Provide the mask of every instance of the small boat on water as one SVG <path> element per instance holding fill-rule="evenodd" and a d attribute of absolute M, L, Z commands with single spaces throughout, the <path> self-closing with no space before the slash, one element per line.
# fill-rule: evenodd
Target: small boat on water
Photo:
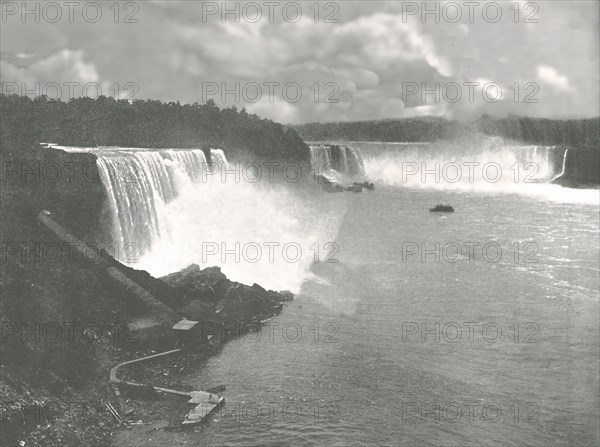
<path fill-rule="evenodd" d="M 450 213 L 454 212 L 454 210 L 452 206 L 441 204 L 439 204 L 435 207 L 430 209 L 430 212 L 441 212 Z"/>

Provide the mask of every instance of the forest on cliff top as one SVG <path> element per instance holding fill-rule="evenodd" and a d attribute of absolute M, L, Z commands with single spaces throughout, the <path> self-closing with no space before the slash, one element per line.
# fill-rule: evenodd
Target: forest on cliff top
<path fill-rule="evenodd" d="M 283 159 L 297 161 L 308 160 L 310 155 L 308 148 L 293 129 L 285 129 L 282 125 L 246 112 L 235 107 L 219 109 L 211 99 L 205 104 L 181 104 L 177 102 L 166 103 L 154 100 L 122 100 L 101 96 L 96 99 L 85 97 L 72 99 L 66 102 L 41 96 L 34 99 L 25 96 L 11 95 L 0 95 L 0 129 L 3 149 L 40 142 L 56 143 L 60 145 L 89 147 L 104 146 L 169 148 L 200 148 L 209 147 L 225 149 L 229 155 L 262 159 Z"/>

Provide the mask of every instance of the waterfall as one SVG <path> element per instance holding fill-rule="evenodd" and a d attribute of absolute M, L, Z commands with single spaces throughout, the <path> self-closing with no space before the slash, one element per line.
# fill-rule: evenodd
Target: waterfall
<path fill-rule="evenodd" d="M 310 146 L 311 156 L 311 164 L 313 165 L 313 169 L 318 173 L 321 173 L 327 170 L 330 165 L 330 161 L 329 152 L 326 147 L 320 146 Z"/>
<path fill-rule="evenodd" d="M 231 167 L 223 151 L 219 149 L 202 150 L 192 149 L 90 148 L 53 146 L 63 151 L 93 153 L 96 157 L 99 175 L 106 192 L 109 210 L 113 220 L 110 237 L 104 237 L 109 247 L 119 244 L 117 259 L 159 277 L 197 263 L 200 267 L 219 266 L 230 279 L 249 284 L 257 283 L 269 288 L 299 291 L 306 279 L 315 277 L 310 268 L 318 251 L 323 258 L 338 232 L 346 205 L 344 200 L 323 204 L 285 185 L 240 180 L 224 175 L 223 170 Z M 349 166 L 360 166 L 358 155 L 350 150 L 348 157 Z"/>
<path fill-rule="evenodd" d="M 364 175 L 365 173 L 364 162 L 361 151 L 358 149 L 346 147 L 346 151 L 348 155 L 347 157 L 348 161 L 348 170 L 349 174 L 354 175 Z"/>
<path fill-rule="evenodd" d="M 383 186 L 436 190 L 440 192 L 450 191 L 483 194 L 512 194 L 561 203 L 575 203 L 598 204 L 598 191 L 587 187 L 576 190 L 551 183 L 561 176 L 567 177 L 571 175 L 573 152 L 565 153 L 563 149 L 554 146 L 526 145 L 489 138 L 484 140 L 425 143 L 402 143 L 366 142 L 352 143 L 364 153 L 365 171 L 370 181 Z M 595 165 L 588 171 L 583 171 L 583 166 L 577 173 L 576 181 L 584 177 L 589 185 L 597 184 L 597 173 Z M 597 152 L 589 151 L 581 164 L 598 159 Z"/>
<path fill-rule="evenodd" d="M 340 174 L 351 177 L 364 176 L 365 172 L 363 158 L 360 149 L 350 147 L 334 145 L 310 145 L 311 157 L 311 162 L 313 169 L 316 173 L 322 173 L 326 171 L 334 170 Z"/>
<path fill-rule="evenodd" d="M 488 145 L 480 145 L 464 146 L 459 143 L 440 143 L 425 145 L 377 143 L 362 143 L 361 148 L 366 155 L 365 165 L 368 178 L 390 185 L 423 188 L 480 191 L 490 191 L 494 190 L 513 191 L 528 187 L 534 184 L 547 184 L 556 176 L 560 168 L 556 159 L 560 154 L 556 147 L 548 146 L 501 144 L 495 143 Z"/>
<path fill-rule="evenodd" d="M 106 189 L 113 221 L 113 234 L 123 248 L 126 244 L 134 242 L 141 253 L 147 251 L 165 232 L 165 223 L 164 206 L 178 195 L 178 175 L 192 182 L 198 182 L 203 172 L 209 168 L 203 151 L 198 149 L 185 150 L 165 149 L 152 149 L 126 149 L 93 150 L 96 156 L 101 180 Z M 220 166 L 228 166 L 225 155 L 221 149 L 211 149 L 211 163 Z"/>
<path fill-rule="evenodd" d="M 227 160 L 223 151 L 224 150 L 218 149 L 210 149 L 211 158 L 213 165 L 217 166 L 219 170 L 220 169 L 228 167 Z"/>
<path fill-rule="evenodd" d="M 560 178 L 565 174 L 566 168 L 567 157 L 568 149 L 565 149 L 564 155 L 563 156 L 562 169 L 560 173 L 553 177 L 550 181 L 550 183 L 552 183 L 556 180 Z"/>

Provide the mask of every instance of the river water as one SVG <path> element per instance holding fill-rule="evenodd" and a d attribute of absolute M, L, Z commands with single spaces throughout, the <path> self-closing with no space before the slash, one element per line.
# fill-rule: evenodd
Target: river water
<path fill-rule="evenodd" d="M 303 280 L 294 301 L 257 332 L 246 333 L 227 343 L 221 352 L 198 369 L 177 378 L 194 390 L 214 383 L 226 383 L 226 406 L 206 424 L 188 432 L 162 432 L 139 428 L 116 436 L 115 445 L 161 446 L 198 445 L 254 446 L 271 445 L 334 445 L 479 446 L 483 445 L 574 446 L 598 445 L 599 406 L 599 226 L 598 191 L 574 191 L 549 185 L 534 185 L 506 193 L 505 188 L 447 187 L 426 183 L 401 184 L 381 160 L 391 147 L 362 144 L 367 173 L 376 183 L 376 190 L 359 194 L 319 194 L 311 197 L 311 211 L 325 218 L 334 211 L 339 218 L 331 249 L 310 266 L 310 274 Z M 456 208 L 453 214 L 433 214 L 427 209 L 443 201 Z"/>

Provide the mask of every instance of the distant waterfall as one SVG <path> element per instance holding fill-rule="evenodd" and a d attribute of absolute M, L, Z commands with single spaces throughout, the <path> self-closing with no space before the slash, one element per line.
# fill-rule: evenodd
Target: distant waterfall
<path fill-rule="evenodd" d="M 311 163 L 314 169 L 318 174 L 332 169 L 341 174 L 353 177 L 358 176 L 364 176 L 365 172 L 363 158 L 360 150 L 350 147 L 334 145 L 310 145 L 311 155 Z"/>
<path fill-rule="evenodd" d="M 550 181 L 550 183 L 551 183 L 560 178 L 565 174 L 566 169 L 566 165 L 567 159 L 568 149 L 566 149 L 564 153 L 563 158 L 562 169 L 560 173 L 552 178 Z"/>
<path fill-rule="evenodd" d="M 210 149 L 211 158 L 213 165 L 215 165 L 219 168 L 223 167 L 227 168 L 227 160 L 223 151 L 224 150 L 218 149 Z"/>
<path fill-rule="evenodd" d="M 186 150 L 164 149 L 157 150 L 139 149 L 112 149 L 108 150 L 95 150 L 101 180 L 107 190 L 113 221 L 113 229 L 116 240 L 123 245 L 134 241 L 142 253 L 151 247 L 153 242 L 159 239 L 165 228 L 162 208 L 179 194 L 177 176 L 183 176 L 192 182 L 198 181 L 203 173 L 210 169 L 203 151 L 198 149 Z M 213 165 L 226 166 L 227 160 L 222 150 L 211 148 L 211 161 Z"/>
<path fill-rule="evenodd" d="M 426 144 L 396 143 L 357 143 L 365 155 L 366 174 L 370 179 L 377 180 L 387 185 L 437 189 L 483 191 L 501 190 L 506 192 L 529 187 L 535 184 L 548 184 L 564 166 L 562 151 L 554 146 L 520 145 L 493 141 L 486 144 L 476 144 L 466 145 L 459 142 Z"/>

